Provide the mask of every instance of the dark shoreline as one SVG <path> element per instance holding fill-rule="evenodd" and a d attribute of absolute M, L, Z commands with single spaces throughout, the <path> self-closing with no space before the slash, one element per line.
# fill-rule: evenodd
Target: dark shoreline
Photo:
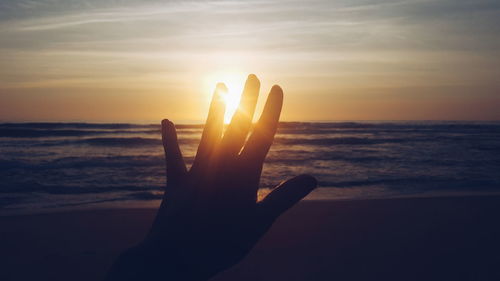
<path fill-rule="evenodd" d="M 281 217 L 269 232 L 243 262 L 212 280 L 422 280 L 499 280 L 500 244 L 500 196 L 468 196 L 463 197 L 408 198 L 328 201 L 304 201 Z M 100 280 L 116 255 L 123 249 L 139 241 L 145 234 L 155 214 L 155 209 L 110 209 L 106 210 L 84 210 L 59 213 L 7 216 L 0 217 L 0 250 L 2 254 L 0 266 L 0 280 Z"/>

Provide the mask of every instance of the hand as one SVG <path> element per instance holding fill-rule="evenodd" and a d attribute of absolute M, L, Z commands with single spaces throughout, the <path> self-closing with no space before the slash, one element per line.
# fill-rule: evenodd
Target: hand
<path fill-rule="evenodd" d="M 264 160 L 272 143 L 276 132 L 283 101 L 283 92 L 279 86 L 273 86 L 268 97 L 264 110 L 249 139 L 244 143 L 250 130 L 260 86 L 260 82 L 254 74 L 248 76 L 239 107 L 223 135 L 223 125 L 225 106 L 222 96 L 227 90 L 223 84 L 218 84 L 214 93 L 207 120 L 193 165 L 188 172 L 178 144 L 174 123 L 167 120 L 162 120 L 162 138 L 166 156 L 167 168 L 167 185 L 164 197 L 149 235 L 142 244 L 129 252 L 120 266 L 118 261 L 110 275 L 118 276 L 120 271 L 130 271 L 119 280 L 185 280 L 207 280 L 215 274 L 232 266 L 241 260 L 271 226 L 277 217 L 300 200 L 316 187 L 316 181 L 313 177 L 304 175 L 293 178 L 279 185 L 261 201 L 257 203 L 257 193 Z M 127 268 L 128 262 L 133 269 Z"/>

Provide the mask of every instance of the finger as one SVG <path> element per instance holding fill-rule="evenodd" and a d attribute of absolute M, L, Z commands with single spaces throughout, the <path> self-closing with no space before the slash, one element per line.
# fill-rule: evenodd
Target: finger
<path fill-rule="evenodd" d="M 262 114 L 254 130 L 241 154 L 242 159 L 248 163 L 257 167 L 261 167 L 274 139 L 276 133 L 283 102 L 283 91 L 279 86 L 275 85 L 271 90 L 267 100 Z"/>
<path fill-rule="evenodd" d="M 185 176 L 187 172 L 186 168 L 178 142 L 175 126 L 171 121 L 165 119 L 161 121 L 162 133 L 162 140 L 165 153 L 166 160 L 167 180 L 167 186 L 176 185 L 180 183 Z"/>
<path fill-rule="evenodd" d="M 274 221 L 277 217 L 290 208 L 311 192 L 317 186 L 317 182 L 315 178 L 309 175 L 300 175 L 284 182 L 271 191 L 262 201 L 258 203 L 258 208 L 267 219 Z"/>
<path fill-rule="evenodd" d="M 221 152 L 226 156 L 234 156 L 239 153 L 245 141 L 249 131 L 252 121 L 260 87 L 260 82 L 256 76 L 250 73 L 247 80 L 244 88 L 239 106 L 230 123 L 224 135 L 221 145 Z"/>
<path fill-rule="evenodd" d="M 207 165 L 208 165 L 210 157 L 215 147 L 220 141 L 222 133 L 225 109 L 225 105 L 223 99 L 223 95 L 227 93 L 227 87 L 222 83 L 217 84 L 217 85 L 213 95 L 206 123 L 202 135 L 195 159 L 190 172 L 195 172 L 200 170 Z"/>

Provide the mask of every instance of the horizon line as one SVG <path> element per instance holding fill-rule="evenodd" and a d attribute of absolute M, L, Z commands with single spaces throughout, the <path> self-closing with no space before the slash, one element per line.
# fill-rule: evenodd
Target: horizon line
<path fill-rule="evenodd" d="M 357 123 L 366 122 L 370 123 L 385 122 L 434 122 L 453 123 L 464 122 L 475 123 L 482 122 L 487 123 L 500 122 L 500 120 L 490 119 L 492 120 L 472 119 L 336 119 L 330 120 L 297 120 L 279 121 L 279 123 Z M 122 121 L 104 120 L 100 121 L 92 120 L 66 120 L 62 121 L 50 120 L 42 120 L 38 121 L 32 120 L 24 120 L 20 121 L 8 120 L 0 120 L 0 124 L 45 124 L 49 123 L 56 124 L 58 123 L 63 124 L 144 124 L 151 125 L 160 124 L 161 120 L 156 121 L 150 120 L 132 120 Z M 206 121 L 188 120 L 177 120 L 179 121 L 172 120 L 175 124 L 182 125 L 203 125 Z M 257 122 L 253 122 L 255 125 Z"/>

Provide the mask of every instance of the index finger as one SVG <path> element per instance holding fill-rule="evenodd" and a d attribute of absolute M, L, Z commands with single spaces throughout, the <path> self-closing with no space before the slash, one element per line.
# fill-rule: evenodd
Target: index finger
<path fill-rule="evenodd" d="M 219 83 L 216 87 L 211 103 L 206 123 L 202 135 L 195 159 L 191 168 L 191 173 L 195 173 L 200 170 L 203 170 L 209 163 L 211 155 L 216 146 L 220 141 L 222 133 L 225 108 L 222 95 L 227 92 L 227 88 L 223 83 Z"/>

